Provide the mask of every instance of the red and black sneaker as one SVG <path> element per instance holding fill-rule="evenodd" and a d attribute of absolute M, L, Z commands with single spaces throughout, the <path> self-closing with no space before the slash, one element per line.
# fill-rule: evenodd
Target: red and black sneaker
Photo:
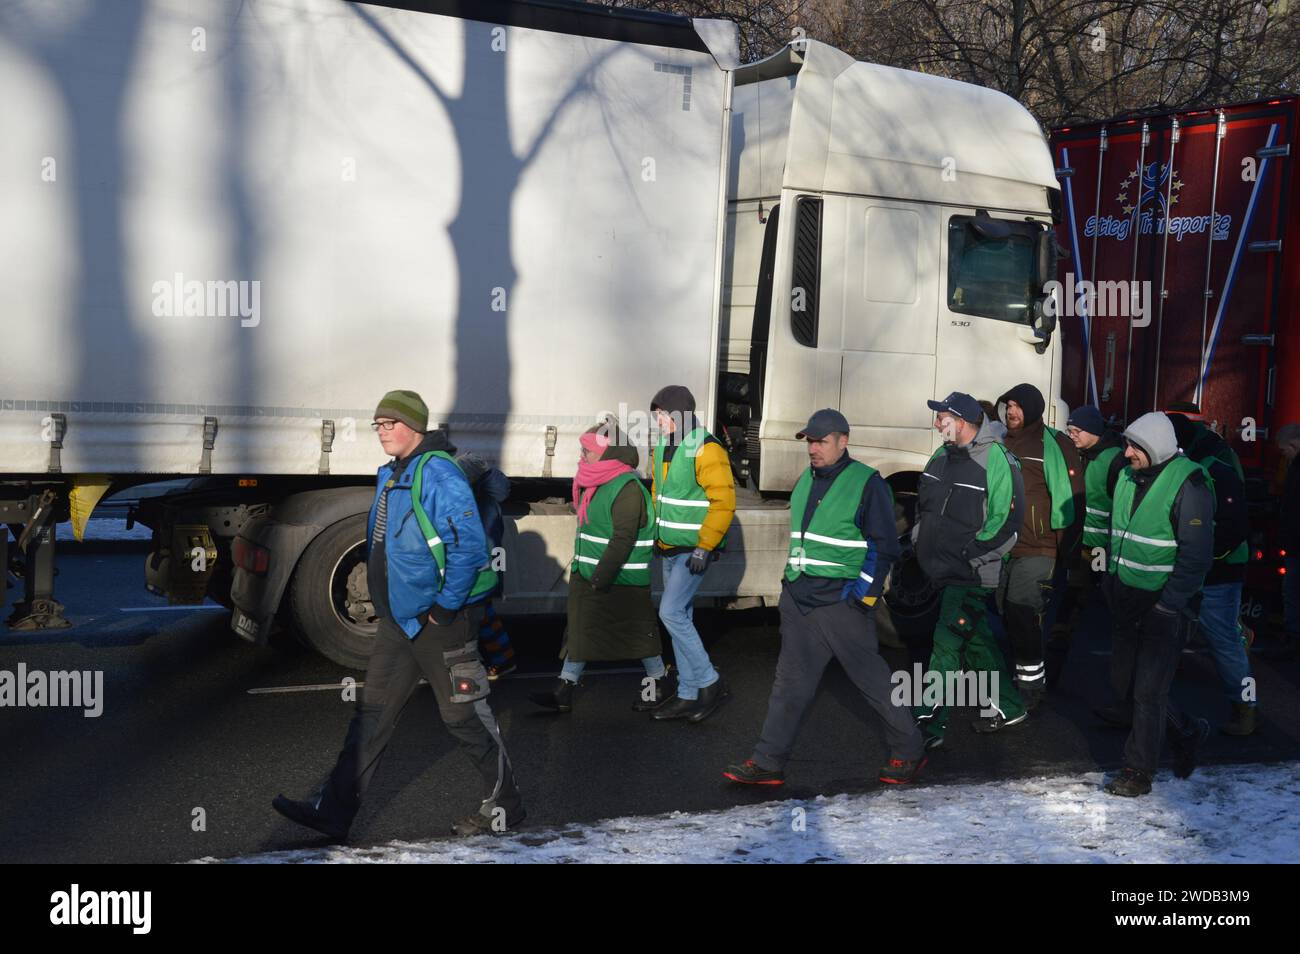
<path fill-rule="evenodd" d="M 879 781 L 888 784 L 900 785 L 914 782 L 928 761 L 925 756 L 918 760 L 903 760 L 891 758 L 885 766 L 881 768 L 879 775 Z"/>
<path fill-rule="evenodd" d="M 742 763 L 730 765 L 723 772 L 724 777 L 734 782 L 743 784 L 776 786 L 784 784 L 784 772 L 764 769 L 758 765 L 752 759 L 748 759 Z"/>

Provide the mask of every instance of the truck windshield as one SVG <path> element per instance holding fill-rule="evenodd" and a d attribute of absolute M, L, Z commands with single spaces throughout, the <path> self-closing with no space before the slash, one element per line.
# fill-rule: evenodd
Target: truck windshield
<path fill-rule="evenodd" d="M 1029 224 L 999 220 L 999 224 L 1009 226 L 1010 234 L 1003 238 L 993 238 L 980 234 L 973 225 L 974 217 L 957 215 L 948 220 L 948 308 L 953 312 L 1029 325 L 1032 320 L 1032 305 L 1039 291 L 1034 286 L 1035 243 L 1033 230 Z"/>

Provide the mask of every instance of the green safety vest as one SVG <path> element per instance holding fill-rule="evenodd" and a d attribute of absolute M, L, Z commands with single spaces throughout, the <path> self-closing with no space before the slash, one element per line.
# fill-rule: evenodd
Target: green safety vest
<path fill-rule="evenodd" d="M 878 471 L 859 461 L 852 461 L 834 480 L 815 510 L 807 530 L 801 530 L 813 480 L 812 469 L 805 470 L 793 489 L 791 497 L 791 532 L 785 579 L 792 582 L 805 573 L 815 577 L 850 579 L 860 576 L 869 584 L 875 581 L 861 570 L 869 543 L 854 521 L 867 483 Z"/>
<path fill-rule="evenodd" d="M 1110 537 L 1112 499 L 1108 486 L 1108 475 L 1113 460 L 1122 450 L 1117 446 L 1104 449 L 1096 458 L 1085 465 L 1085 505 L 1086 509 L 1082 539 L 1082 547 L 1089 549 L 1099 546 L 1104 548 L 1108 545 Z"/>
<path fill-rule="evenodd" d="M 694 462 L 699 450 L 710 436 L 706 428 L 698 427 L 687 434 L 669 464 L 666 475 L 660 480 L 660 471 L 667 440 L 666 435 L 661 438 L 652 455 L 652 466 L 656 484 L 655 508 L 658 540 L 666 547 L 698 547 L 699 533 L 711 504 L 704 490 L 696 480 Z M 715 549 L 725 549 L 725 536 Z"/>
<path fill-rule="evenodd" d="M 1171 460 L 1160 473 L 1134 513 L 1133 505 L 1137 486 L 1130 468 L 1121 473 L 1116 487 L 1111 527 L 1109 568 L 1127 586 L 1149 591 L 1161 590 L 1172 573 L 1177 550 L 1176 535 L 1170 519 L 1173 503 L 1181 487 L 1194 472 L 1205 470 L 1199 465 L 1183 455 Z"/>
<path fill-rule="evenodd" d="M 646 519 L 646 524 L 613 582 L 619 585 L 650 586 L 650 566 L 655 540 L 655 517 L 649 493 L 634 473 L 626 473 L 597 488 L 588 504 L 586 523 L 576 528 L 574 555 L 570 568 L 589 581 L 609 544 L 613 531 L 612 505 L 625 484 L 635 483 L 643 497 Z"/>
<path fill-rule="evenodd" d="M 1069 469 L 1057 439 L 1059 431 L 1044 425 L 1044 456 L 1043 460 L 1045 481 L 1048 489 L 1052 507 L 1051 524 L 1052 529 L 1057 530 L 1068 528 L 1073 524 L 1075 518 L 1072 485 L 1070 479 Z"/>
<path fill-rule="evenodd" d="M 429 546 L 438 570 L 438 584 L 436 592 L 440 592 L 445 578 L 445 545 L 437 533 L 421 501 L 422 479 L 423 469 L 429 458 L 437 456 L 454 463 L 460 469 L 454 458 L 443 450 L 423 453 L 416 463 L 411 495 L 413 510 L 418 524 Z M 483 567 L 479 570 L 466 602 L 471 602 L 476 598 L 496 588 L 499 582 L 499 573 L 491 568 L 491 549 L 489 540 L 489 551 Z"/>

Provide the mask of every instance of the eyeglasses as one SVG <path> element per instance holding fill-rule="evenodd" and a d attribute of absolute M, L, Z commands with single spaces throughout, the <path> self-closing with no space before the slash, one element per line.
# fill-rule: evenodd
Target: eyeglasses
<path fill-rule="evenodd" d="M 386 420 L 382 421 L 375 421 L 370 424 L 373 431 L 377 432 L 381 430 L 389 433 L 395 427 L 398 422 L 394 420 Z"/>

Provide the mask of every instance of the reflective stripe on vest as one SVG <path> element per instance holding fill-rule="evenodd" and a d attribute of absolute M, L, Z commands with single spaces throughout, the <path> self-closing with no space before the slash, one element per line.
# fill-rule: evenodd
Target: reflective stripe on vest
<path fill-rule="evenodd" d="M 444 450 L 423 453 L 416 463 L 411 492 L 412 507 L 418 524 L 432 553 L 438 572 L 438 583 L 435 592 L 440 592 L 445 581 L 445 566 L 446 562 L 445 545 L 435 530 L 431 521 L 421 502 L 423 469 L 429 458 L 436 456 L 452 462 L 460 472 L 460 465 Z M 491 568 L 491 551 L 489 542 L 489 551 L 465 601 L 470 603 L 476 598 L 496 588 L 499 582 L 499 573 Z"/>
<path fill-rule="evenodd" d="M 1129 468 L 1122 472 L 1117 483 L 1112 517 L 1109 568 L 1127 586 L 1150 591 L 1162 590 L 1173 570 L 1177 551 L 1177 541 L 1171 519 L 1173 503 L 1184 482 L 1197 471 L 1205 472 L 1200 466 L 1181 454 L 1167 464 L 1147 491 L 1135 512 L 1133 508 L 1137 485 Z"/>
<path fill-rule="evenodd" d="M 667 440 L 666 435 L 661 438 L 653 453 L 652 464 L 656 486 L 655 509 L 657 538 L 666 547 L 695 547 L 699 545 L 699 532 L 702 527 L 710 505 L 707 495 L 696 479 L 695 462 L 698 453 L 711 435 L 704 427 L 697 427 L 687 434 L 668 463 L 666 475 L 661 471 Z M 725 536 L 716 549 L 724 549 Z"/>
<path fill-rule="evenodd" d="M 1103 450 L 1094 460 L 1087 462 L 1084 475 L 1086 508 L 1083 533 L 1081 543 L 1084 548 L 1105 547 L 1109 544 L 1112 503 L 1112 499 L 1107 486 L 1110 466 L 1116 455 L 1120 453 L 1120 447 L 1110 447 Z"/>
<path fill-rule="evenodd" d="M 638 539 L 612 582 L 619 585 L 650 586 L 650 567 L 655 541 L 655 517 L 649 493 L 634 473 L 626 473 L 597 488 L 587 506 L 587 522 L 576 529 L 574 556 L 571 566 L 583 578 L 590 581 L 597 565 L 604 555 L 613 534 L 612 506 L 620 491 L 629 483 L 635 483 L 643 498 L 646 525 L 640 529 Z"/>
<path fill-rule="evenodd" d="M 805 469 L 791 494 L 791 532 L 785 579 L 792 581 L 803 575 L 842 579 L 860 577 L 870 584 L 874 578 L 861 571 L 870 545 L 854 521 L 867 483 L 877 472 L 860 461 L 852 461 L 834 480 L 817 506 L 806 530 L 801 529 L 813 482 L 812 469 Z"/>

